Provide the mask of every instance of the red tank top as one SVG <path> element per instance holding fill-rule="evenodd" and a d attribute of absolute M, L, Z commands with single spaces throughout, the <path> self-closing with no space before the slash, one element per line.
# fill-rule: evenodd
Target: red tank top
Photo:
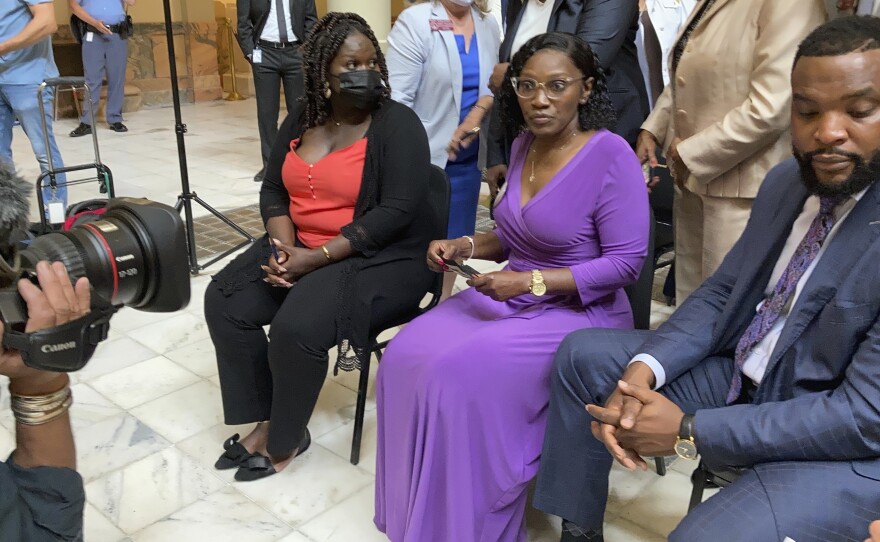
<path fill-rule="evenodd" d="M 297 237 L 306 247 L 313 248 L 320 246 L 339 235 L 341 227 L 352 222 L 355 204 L 360 190 L 366 153 L 367 139 L 363 138 L 349 146 L 331 153 L 314 163 L 309 163 L 297 156 L 296 149 L 300 139 L 291 140 L 290 150 L 282 167 L 282 179 L 290 198 L 289 214 L 297 229 Z"/>

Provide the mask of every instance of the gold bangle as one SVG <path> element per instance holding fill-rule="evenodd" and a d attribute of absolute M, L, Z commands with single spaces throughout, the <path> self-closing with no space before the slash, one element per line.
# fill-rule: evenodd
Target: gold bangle
<path fill-rule="evenodd" d="M 326 246 L 327 245 L 322 245 L 321 248 L 324 254 L 328 261 L 333 261 L 330 253 Z"/>
<path fill-rule="evenodd" d="M 18 424 L 31 426 L 40 425 L 50 422 L 67 412 L 73 401 L 69 384 L 57 392 L 41 396 L 29 396 L 17 395 L 10 393 L 11 397 L 10 404 L 15 419 Z"/>

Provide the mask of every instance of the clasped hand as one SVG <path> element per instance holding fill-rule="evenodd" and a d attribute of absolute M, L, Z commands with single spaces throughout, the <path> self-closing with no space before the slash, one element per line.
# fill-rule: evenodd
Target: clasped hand
<path fill-rule="evenodd" d="M 278 253 L 278 259 L 271 255 L 266 265 L 260 265 L 267 275 L 263 280 L 273 286 L 289 288 L 304 275 L 314 270 L 318 267 L 315 263 L 312 250 L 288 245 L 274 238 L 273 240 Z"/>
<path fill-rule="evenodd" d="M 621 380 L 604 407 L 592 404 L 586 406 L 587 411 L 597 420 L 591 422 L 591 429 L 594 436 L 603 443 L 616 461 L 629 470 L 641 469 L 647 471 L 647 464 L 641 456 L 658 457 L 674 454 L 674 448 L 680 425 L 684 414 L 678 406 L 661 394 L 644 387 Z"/>

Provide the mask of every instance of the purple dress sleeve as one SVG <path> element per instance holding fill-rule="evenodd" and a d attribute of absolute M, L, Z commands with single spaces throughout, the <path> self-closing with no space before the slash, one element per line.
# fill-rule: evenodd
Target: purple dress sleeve
<path fill-rule="evenodd" d="M 570 267 L 577 287 L 581 302 L 585 306 L 635 281 L 641 272 L 648 244 L 650 211 L 642 169 L 635 154 L 627 147 L 622 147 L 619 154 L 610 165 L 605 175 L 594 213 L 594 217 L 602 256 Z"/>

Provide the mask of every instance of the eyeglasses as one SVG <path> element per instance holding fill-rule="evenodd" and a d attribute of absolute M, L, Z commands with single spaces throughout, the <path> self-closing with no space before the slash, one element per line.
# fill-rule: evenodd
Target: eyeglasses
<path fill-rule="evenodd" d="M 539 88 L 543 88 L 546 95 L 549 99 L 554 100 L 558 99 L 562 96 L 572 83 L 586 79 L 586 77 L 573 78 L 569 79 L 559 79 L 543 82 L 539 82 L 530 78 L 522 78 L 514 77 L 510 79 L 517 96 L 523 99 L 533 99 L 537 93 Z"/>

